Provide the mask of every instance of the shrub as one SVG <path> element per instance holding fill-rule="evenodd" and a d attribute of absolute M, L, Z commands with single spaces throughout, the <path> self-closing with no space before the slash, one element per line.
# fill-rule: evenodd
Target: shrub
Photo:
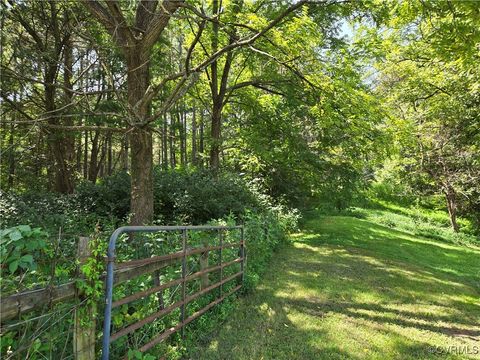
<path fill-rule="evenodd" d="M 259 201 L 243 180 L 234 174 L 223 173 L 216 176 L 209 171 L 204 170 L 196 171 L 163 171 L 157 168 L 154 179 L 154 199 L 155 217 L 168 223 L 179 221 L 194 224 L 201 224 L 213 219 L 223 218 L 231 213 L 238 217 L 245 212 L 245 209 L 259 207 Z"/>
<path fill-rule="evenodd" d="M 95 184 L 85 181 L 78 185 L 74 197 L 75 202 L 84 212 L 95 212 L 100 218 L 113 218 L 121 220 L 126 219 L 130 210 L 130 175 L 126 172 L 122 171 L 100 180 Z"/>
<path fill-rule="evenodd" d="M 32 229 L 29 225 L 20 225 L 18 226 L 6 229 L 0 231 L 0 255 L 2 267 L 3 266 L 7 267 L 10 273 L 13 274 L 20 270 L 34 270 L 37 268 L 37 264 L 34 259 L 40 253 L 45 251 L 46 245 L 45 239 L 48 235 L 39 228 Z"/>
<path fill-rule="evenodd" d="M 282 206 L 276 206 L 262 212 L 257 212 L 247 211 L 244 218 L 245 236 L 247 243 L 248 272 L 246 273 L 245 284 L 245 290 L 252 290 L 258 282 L 266 268 L 275 250 L 281 245 L 287 242 L 288 237 L 288 233 L 296 229 L 300 215 L 297 210 L 290 210 Z"/>

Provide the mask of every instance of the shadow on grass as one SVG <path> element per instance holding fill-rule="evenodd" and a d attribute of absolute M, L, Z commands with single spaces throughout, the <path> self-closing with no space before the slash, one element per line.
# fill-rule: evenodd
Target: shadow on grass
<path fill-rule="evenodd" d="M 256 291 L 242 299 L 237 312 L 218 331 L 193 350 L 191 358 L 202 359 L 374 359 L 439 359 L 438 355 L 430 352 L 432 342 L 439 346 L 445 346 L 445 340 L 461 344 L 480 344 L 480 303 L 479 278 L 480 252 L 414 238 L 410 235 L 362 220 L 340 217 L 327 218 L 307 223 L 308 231 L 298 238 L 293 246 L 286 246 L 272 261 L 271 268 Z M 423 337 L 417 335 L 426 333 L 431 334 Z M 456 358 L 448 355 L 441 358 Z"/>
<path fill-rule="evenodd" d="M 376 259 L 389 262 L 398 261 L 417 271 L 426 272 L 430 271 L 430 274 L 444 278 L 449 281 L 458 281 L 473 287 L 480 291 L 480 251 L 450 243 L 445 243 L 409 234 L 402 231 L 383 226 L 364 220 L 341 216 L 343 217 L 327 217 L 320 221 L 310 221 L 308 225 L 309 229 L 299 241 L 314 246 L 325 245 L 325 244 L 356 248 L 364 251 Z"/>

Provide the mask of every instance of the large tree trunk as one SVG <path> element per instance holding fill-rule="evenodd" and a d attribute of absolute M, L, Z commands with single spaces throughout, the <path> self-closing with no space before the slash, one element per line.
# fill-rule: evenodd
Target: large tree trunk
<path fill-rule="evenodd" d="M 222 108 L 221 104 L 216 103 L 218 104 L 214 104 L 212 111 L 211 124 L 211 137 L 210 160 L 210 168 L 215 171 L 219 170 L 220 162 L 221 136 L 221 122 Z"/>
<path fill-rule="evenodd" d="M 131 221 L 131 225 L 141 225 L 150 224 L 153 219 L 153 181 L 152 134 L 150 131 L 142 129 L 134 129 L 130 135 L 131 149 L 131 210 L 132 216 Z"/>
<path fill-rule="evenodd" d="M 152 223 L 154 213 L 153 204 L 153 140 L 151 130 L 147 128 L 135 127 L 130 134 L 131 162 L 130 160 L 131 172 L 131 225 L 143 225 Z M 128 74 L 127 78 L 128 100 L 129 104 L 132 108 L 136 108 L 136 104 L 143 98 L 149 83 L 149 60 L 142 57 L 142 50 L 134 48 L 127 55 L 127 62 Z M 135 110 L 137 117 L 141 120 L 146 119 L 149 114 L 150 108 L 150 103 L 144 106 Z M 138 119 L 133 119 L 132 123 L 137 123 Z"/>
<path fill-rule="evenodd" d="M 448 211 L 452 228 L 455 232 L 459 232 L 459 226 L 457 222 L 457 211 L 456 198 L 456 194 L 453 188 L 451 187 L 447 187 L 447 188 L 444 192 L 446 198 L 447 206 Z"/>

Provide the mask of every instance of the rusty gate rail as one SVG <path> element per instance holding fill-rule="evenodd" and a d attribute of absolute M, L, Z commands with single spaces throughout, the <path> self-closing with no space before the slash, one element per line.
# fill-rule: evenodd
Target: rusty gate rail
<path fill-rule="evenodd" d="M 173 327 L 164 331 L 142 346 L 139 350 L 143 352 L 160 343 L 174 333 L 180 330 L 183 334 L 185 326 L 233 293 L 240 289 L 243 283 L 245 267 L 245 243 L 243 226 L 124 226 L 115 230 L 110 237 L 107 253 L 107 268 L 105 298 L 105 313 L 103 327 L 102 360 L 109 360 L 110 343 L 121 337 L 130 333 L 178 308 L 181 312 L 181 321 Z M 149 263 L 153 263 L 167 260 L 182 260 L 182 277 L 143 291 L 138 292 L 113 302 L 114 272 L 115 268 L 142 266 Z M 134 233 L 177 232 L 181 230 L 182 251 L 144 259 L 127 261 L 122 263 L 115 263 L 116 242 L 120 235 L 127 233 Z M 111 335 L 111 318 L 112 308 L 143 298 L 176 285 L 181 285 L 182 295 L 181 300 L 154 313 L 116 332 Z M 213 250 L 219 250 L 219 265 L 211 266 L 189 275 L 187 269 L 187 256 L 194 255 Z M 199 248 L 187 248 L 188 236 L 188 231 L 211 231 L 217 229 L 219 240 L 219 246 L 207 246 Z M 219 281 L 193 294 L 186 296 L 186 283 L 214 271 L 220 271 L 220 277 Z M 220 297 L 186 318 L 186 307 L 189 302 L 217 288 L 220 288 Z M 222 249 L 239 247 L 239 257 L 231 261 L 222 263 Z M 224 230 L 233 230 L 240 229 L 240 242 L 232 243 L 225 243 L 223 237 Z M 240 262 L 240 271 L 224 279 L 224 268 Z M 226 293 L 223 293 L 223 285 L 228 282 L 241 276 L 241 283 Z"/>

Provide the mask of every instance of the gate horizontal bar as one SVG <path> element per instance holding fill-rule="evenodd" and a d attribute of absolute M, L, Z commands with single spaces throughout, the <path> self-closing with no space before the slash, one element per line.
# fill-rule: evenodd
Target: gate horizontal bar
<path fill-rule="evenodd" d="M 243 227 L 241 225 L 233 226 L 219 226 L 197 225 L 184 225 L 182 226 L 124 226 L 117 228 L 113 234 L 118 233 L 118 234 L 136 232 L 150 232 L 171 231 L 194 230 L 220 230 L 239 229 Z"/>
<path fill-rule="evenodd" d="M 152 294 L 156 293 L 160 291 L 182 283 L 183 279 L 179 278 L 155 287 L 148 289 L 147 290 L 138 292 L 129 296 L 123 298 L 112 303 L 112 309 L 131 302 L 145 297 Z"/>
<path fill-rule="evenodd" d="M 178 259 L 184 256 L 184 251 L 180 251 L 174 253 L 142 259 L 137 260 L 133 260 L 116 264 L 117 269 L 125 267 L 129 267 L 142 266 L 151 263 L 169 260 Z M 213 246 L 198 248 L 193 248 L 185 252 L 185 256 L 195 255 L 203 252 L 234 247 L 238 247 L 244 244 L 242 241 L 237 243 L 230 243 L 219 246 Z"/>
<path fill-rule="evenodd" d="M 185 308 L 188 302 L 208 292 L 241 275 L 243 284 L 245 261 L 245 243 L 243 226 L 205 226 L 125 226 L 116 229 L 110 237 L 107 252 L 107 265 L 105 299 L 105 316 L 103 324 L 102 355 L 102 360 L 109 360 L 110 343 L 115 340 L 172 311 L 177 308 L 181 307 L 182 315 L 180 323 L 174 328 L 167 330 L 156 339 L 157 343 L 179 329 L 183 332 L 184 326 L 232 293 L 239 289 L 242 285 L 239 285 L 223 297 L 221 290 L 219 299 L 189 317 L 185 318 Z M 180 231 L 183 237 L 182 251 L 160 256 L 138 260 L 132 260 L 117 264 L 115 256 L 116 242 L 120 235 L 127 233 L 136 233 L 145 232 L 152 233 L 161 231 L 166 232 Z M 166 288 L 182 284 L 183 295 L 181 300 L 141 320 L 122 329 L 111 336 L 111 313 L 113 304 L 117 307 L 135 300 L 152 294 Z M 182 261 L 182 278 L 173 280 L 168 283 L 128 296 L 113 303 L 112 301 L 114 284 L 120 280 L 128 280 L 122 278 L 123 272 L 134 273 L 138 276 L 146 274 L 171 264 L 177 263 L 181 259 Z M 188 276 L 185 272 L 187 256 L 217 250 L 232 247 L 240 247 L 238 258 L 228 263 L 223 264 L 220 257 L 220 264 L 207 268 Z M 224 280 L 220 276 L 220 282 L 206 288 L 188 297 L 185 296 L 185 283 L 212 271 L 219 270 L 223 273 L 223 268 L 237 262 L 241 263 L 241 271 Z M 217 230 L 220 237 L 220 245 L 200 248 L 186 248 L 187 231 L 203 231 L 212 231 Z M 240 229 L 240 242 L 222 244 L 222 230 L 233 230 Z M 142 349 L 149 346 L 149 342 Z"/>
<path fill-rule="evenodd" d="M 186 297 L 185 301 L 181 300 L 141 320 L 126 327 L 115 333 L 110 336 L 110 343 L 121 337 L 128 334 L 149 323 L 150 323 L 168 313 L 185 304 L 186 306 L 189 302 L 210 291 L 217 288 L 221 285 L 236 278 L 237 277 L 242 275 L 241 271 L 221 281 L 187 297 Z"/>
<path fill-rule="evenodd" d="M 154 346 L 160 343 L 174 333 L 181 329 L 181 328 L 197 318 L 202 315 L 214 306 L 218 304 L 230 295 L 234 293 L 240 289 L 242 285 L 238 285 L 227 293 L 221 297 L 215 300 L 200 310 L 196 312 L 187 318 L 182 322 L 164 332 L 156 338 L 146 344 L 139 349 L 141 352 L 145 352 Z"/>
<path fill-rule="evenodd" d="M 112 303 L 112 309 L 131 302 L 145 297 L 176 285 L 182 284 L 183 278 L 179 278 L 163 284 L 146 290 L 138 292 L 129 296 L 123 298 Z M 222 269 L 236 263 L 240 263 L 243 259 L 238 257 L 237 259 L 223 264 L 207 268 L 203 270 L 197 272 L 186 277 L 185 281 L 187 282 L 195 279 L 206 273 L 207 273 Z"/>

